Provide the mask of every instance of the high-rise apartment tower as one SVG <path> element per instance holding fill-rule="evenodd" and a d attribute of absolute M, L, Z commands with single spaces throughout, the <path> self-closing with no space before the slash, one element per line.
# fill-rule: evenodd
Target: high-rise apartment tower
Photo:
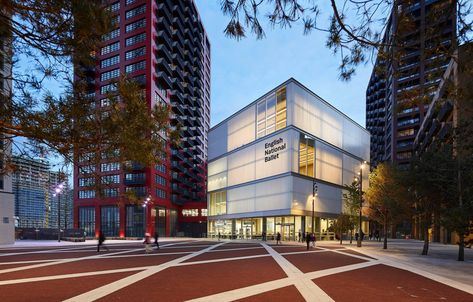
<path fill-rule="evenodd" d="M 100 229 L 108 237 L 141 237 L 145 232 L 158 233 L 162 236 L 184 235 L 189 236 L 201 236 L 206 232 L 206 178 L 207 136 L 210 120 L 210 44 L 193 0 L 174 1 L 170 0 L 154 1 L 146 0 L 105 1 L 114 17 L 115 29 L 105 36 L 96 54 L 95 81 L 94 95 L 97 106 L 107 106 L 106 93 L 110 91 L 120 74 L 126 74 L 142 84 L 148 105 L 151 106 L 157 102 L 166 103 L 172 106 L 171 125 L 181 124 L 180 146 L 175 148 L 169 147 L 160 164 L 148 168 L 135 163 L 126 168 L 114 158 L 102 159 L 99 165 L 89 166 L 87 162 L 78 162 L 75 169 L 74 198 L 76 226 L 85 230 L 90 235 L 96 235 Z M 94 189 L 86 171 L 96 172 L 111 185 L 98 195 Z M 119 205 L 119 199 L 126 191 L 133 191 L 140 200 L 150 199 L 152 203 Z"/>

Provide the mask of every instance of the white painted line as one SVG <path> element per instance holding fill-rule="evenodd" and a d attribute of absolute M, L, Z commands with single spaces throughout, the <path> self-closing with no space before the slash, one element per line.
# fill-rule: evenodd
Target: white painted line
<path fill-rule="evenodd" d="M 273 258 L 290 278 L 293 279 L 293 283 L 306 301 L 319 301 L 330 302 L 335 301 L 313 282 L 309 279 L 307 279 L 305 274 L 280 254 L 276 252 L 273 248 L 263 243 L 263 247 L 270 253 Z"/>
<path fill-rule="evenodd" d="M 66 274 L 62 275 L 46 276 L 29 278 L 0 281 L 0 286 L 6 285 L 35 282 L 44 281 L 56 280 L 61 279 L 74 278 L 92 276 L 110 274 L 126 272 L 131 272 L 145 270 L 149 267 L 140 267 L 128 268 L 109 270 L 97 271 L 80 273 Z"/>
<path fill-rule="evenodd" d="M 142 280 L 163 270 L 169 267 L 174 266 L 179 263 L 186 260 L 204 253 L 210 250 L 223 244 L 218 244 L 185 256 L 181 257 L 160 265 L 150 267 L 144 271 L 138 273 L 103 286 L 82 294 L 71 298 L 64 301 L 71 302 L 91 302 L 106 296 L 125 287 Z"/>
<path fill-rule="evenodd" d="M 193 265 L 200 264 L 213 263 L 229 261 L 243 260 L 257 258 L 265 257 L 269 257 L 271 255 L 267 254 L 260 254 L 262 255 L 243 256 L 239 257 L 227 258 L 214 259 L 198 261 L 188 262 L 184 262 L 174 265 L 176 266 L 180 266 Z"/>
<path fill-rule="evenodd" d="M 216 294 L 198 298 L 194 299 L 188 300 L 188 302 L 213 302 L 217 301 L 222 302 L 229 302 L 270 291 L 276 289 L 285 287 L 293 284 L 293 280 L 290 278 L 284 278 L 259 284 L 237 289 Z"/>

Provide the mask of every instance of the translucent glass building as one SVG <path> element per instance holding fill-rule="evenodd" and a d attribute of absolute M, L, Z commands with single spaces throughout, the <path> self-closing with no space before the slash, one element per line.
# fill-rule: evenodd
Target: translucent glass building
<path fill-rule="evenodd" d="M 295 240 L 299 232 L 314 232 L 322 239 L 332 236 L 331 227 L 333 220 L 343 210 L 343 185 L 351 184 L 360 171 L 360 163 L 369 162 L 369 153 L 370 135 L 365 129 L 311 91 L 292 78 L 255 101 L 212 128 L 209 133 L 208 198 L 208 236 L 220 235 L 229 238 L 257 238 L 264 233 L 270 238 L 279 231 L 286 240 Z M 363 173 L 363 187 L 367 188 L 368 183 L 367 178 L 368 173 Z M 312 191 L 316 185 L 317 195 Z"/>

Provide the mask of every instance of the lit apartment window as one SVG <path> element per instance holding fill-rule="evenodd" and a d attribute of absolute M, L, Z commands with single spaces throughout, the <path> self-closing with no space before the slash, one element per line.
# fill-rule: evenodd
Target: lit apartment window
<path fill-rule="evenodd" d="M 118 11 L 120 8 L 120 2 L 118 2 L 120 1 L 116 2 L 110 5 L 108 9 L 110 10 L 108 11 L 114 12 Z"/>
<path fill-rule="evenodd" d="M 401 160 L 410 159 L 412 156 L 412 152 L 410 151 L 406 151 L 408 152 L 403 152 L 397 153 L 397 159 Z"/>
<path fill-rule="evenodd" d="M 166 166 L 163 164 L 159 164 L 161 165 L 156 165 L 155 168 L 157 171 L 164 173 L 166 173 Z"/>
<path fill-rule="evenodd" d="M 164 190 L 160 189 L 156 189 L 156 196 L 160 198 L 165 199 L 166 197 L 166 192 Z"/>
<path fill-rule="evenodd" d="M 120 41 L 113 43 L 106 46 L 102 48 L 101 49 L 101 55 L 105 55 L 112 52 L 117 51 L 120 49 Z"/>
<path fill-rule="evenodd" d="M 312 177 L 314 176 L 315 159 L 315 155 L 314 140 L 307 138 L 303 135 L 300 136 L 299 157 L 299 172 L 300 174 Z"/>
<path fill-rule="evenodd" d="M 136 0 L 126 0 L 125 4 L 128 5 L 130 5 L 136 2 Z"/>
<path fill-rule="evenodd" d="M 147 192 L 147 188 L 145 187 L 126 187 L 125 191 L 128 192 L 132 192 L 135 196 L 140 197 L 145 196 Z"/>
<path fill-rule="evenodd" d="M 141 19 L 139 20 L 134 22 L 126 25 L 125 29 L 126 33 L 133 31 L 140 28 L 144 28 L 146 25 L 146 19 Z"/>
<path fill-rule="evenodd" d="M 140 62 L 132 64 L 126 66 L 125 71 L 127 73 L 132 73 L 139 70 L 143 70 L 144 69 L 146 65 L 146 61 L 140 61 Z"/>
<path fill-rule="evenodd" d="M 125 58 L 126 60 L 130 60 L 140 56 L 142 56 L 146 54 L 146 47 L 141 47 L 130 51 L 127 51 L 125 54 Z"/>
<path fill-rule="evenodd" d="M 106 94 L 110 92 L 113 92 L 117 90 L 117 86 L 116 83 L 112 83 L 112 84 L 105 85 L 101 87 L 101 94 Z"/>
<path fill-rule="evenodd" d="M 208 216 L 208 210 L 206 209 L 201 209 L 201 216 L 205 217 Z"/>
<path fill-rule="evenodd" d="M 102 176 L 101 179 L 102 184 L 119 184 L 120 182 L 120 175 L 116 174 L 117 175 L 110 175 Z"/>
<path fill-rule="evenodd" d="M 85 173 L 83 174 L 91 173 L 95 172 L 96 168 L 95 170 L 95 165 L 85 165 L 87 166 L 83 166 L 79 167 L 79 173 Z"/>
<path fill-rule="evenodd" d="M 127 11 L 125 15 L 125 18 L 128 19 L 132 18 L 145 12 L 146 8 L 146 5 L 142 5 L 140 6 L 135 8 Z"/>
<path fill-rule="evenodd" d="M 119 55 L 118 55 L 102 60 L 101 63 L 101 68 L 105 68 L 119 63 L 120 62 L 120 58 Z"/>
<path fill-rule="evenodd" d="M 120 35 L 120 28 L 116 28 L 118 29 L 112 30 L 112 31 L 108 33 L 103 35 L 102 37 L 102 41 L 107 41 L 116 38 Z"/>
<path fill-rule="evenodd" d="M 257 138 L 259 138 L 269 134 L 286 126 L 286 89 L 282 88 L 275 93 L 269 96 L 264 100 L 257 104 Z"/>
<path fill-rule="evenodd" d="M 95 191 L 93 190 L 83 190 L 79 191 L 79 199 L 95 198 Z"/>
<path fill-rule="evenodd" d="M 91 186 L 95 185 L 95 178 L 91 177 L 86 177 L 88 178 L 79 178 L 79 187 L 82 187 Z"/>
<path fill-rule="evenodd" d="M 117 162 L 113 162 L 111 163 L 102 163 L 101 166 L 101 172 L 106 172 L 119 170 L 120 168 L 120 164 Z"/>
<path fill-rule="evenodd" d="M 126 39 L 125 41 L 125 45 L 128 46 L 129 46 L 142 42 L 146 40 L 146 33 L 143 33 L 136 35 Z"/>
<path fill-rule="evenodd" d="M 164 186 L 166 185 L 166 179 L 163 177 L 159 175 L 156 175 L 155 180 L 157 184 Z"/>
<path fill-rule="evenodd" d="M 119 188 L 106 188 L 102 190 L 102 196 L 105 197 L 117 197 L 119 194 Z"/>
<path fill-rule="evenodd" d="M 226 191 L 222 191 L 220 192 L 216 192 L 210 193 L 210 206 L 209 211 L 210 209 L 210 215 L 219 215 L 226 214 Z"/>
<path fill-rule="evenodd" d="M 185 216 L 189 216 L 194 217 L 198 216 L 198 211 L 199 213 L 198 209 L 183 209 L 182 211 L 182 215 Z"/>
<path fill-rule="evenodd" d="M 101 81 L 104 81 L 119 77 L 120 73 L 120 72 L 119 68 L 106 72 L 102 73 L 101 76 Z"/>
<path fill-rule="evenodd" d="M 94 159 L 95 157 L 95 153 L 91 152 L 87 152 L 87 153 L 80 154 L 79 156 L 79 160 L 80 164 L 82 162 L 90 161 Z"/>
<path fill-rule="evenodd" d="M 401 137 L 414 135 L 415 133 L 414 129 L 410 128 L 412 129 L 407 129 L 400 131 L 398 131 L 398 136 Z"/>

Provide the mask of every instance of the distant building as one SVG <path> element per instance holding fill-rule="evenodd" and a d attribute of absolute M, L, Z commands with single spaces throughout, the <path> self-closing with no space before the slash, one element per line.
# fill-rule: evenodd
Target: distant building
<path fill-rule="evenodd" d="M 390 54 L 388 58 L 378 56 L 366 92 L 366 127 L 371 135 L 371 148 L 370 153 L 372 168 L 384 161 L 394 162 L 401 166 L 407 166 L 413 154 L 414 148 L 414 141 L 429 107 L 430 102 L 435 94 L 440 81 L 449 63 L 450 58 L 447 54 L 456 42 L 456 26 L 455 1 L 444 0 L 395 1 L 386 26 L 384 41 L 388 46 L 396 39 L 396 45 L 404 45 L 402 52 L 391 49 L 384 49 L 385 53 Z M 399 29 L 399 14 L 406 14 L 415 20 L 415 26 L 404 29 Z M 426 97 L 421 101 L 412 101 L 412 91 L 415 95 Z"/>
<path fill-rule="evenodd" d="M 68 194 L 67 181 L 61 173 L 50 170 L 49 164 L 45 161 L 13 156 L 13 163 L 15 171 L 13 173 L 13 191 L 15 195 L 15 214 L 17 221 L 18 227 L 53 228 L 58 228 L 58 206 L 60 203 L 60 224 L 62 229 L 66 224 L 71 225 L 73 209 Z M 61 183 L 65 184 L 62 192 L 58 194 L 55 193 L 55 188 Z"/>
<path fill-rule="evenodd" d="M 0 244 L 9 244 L 14 243 L 14 206 L 11 175 L 8 174 L 7 168 L 5 163 L 10 161 L 11 151 L 11 141 L 4 136 L 1 132 L 0 134 Z M 11 76 L 11 53 L 7 47 L 10 44 L 9 37 L 0 36 L 0 111 L 9 106 L 9 102 L 11 93 L 11 80 L 7 79 Z"/>
<path fill-rule="evenodd" d="M 268 237 L 280 233 L 283 239 L 294 240 L 299 232 L 314 232 L 320 238 L 326 238 L 334 235 L 329 233 L 337 216 L 344 210 L 343 201 L 344 185 L 350 185 L 358 175 L 362 164 L 369 161 L 369 134 L 365 129 L 294 79 L 289 79 L 212 128 L 209 133 L 208 204 L 208 228 L 210 236 L 222 235 L 227 237 L 250 238 L 261 237 L 265 232 Z M 363 189 L 368 188 L 368 173 L 363 173 Z M 313 199 L 314 182 L 317 187 L 317 196 Z M 368 224 L 363 224 L 363 230 L 368 234 Z"/>

